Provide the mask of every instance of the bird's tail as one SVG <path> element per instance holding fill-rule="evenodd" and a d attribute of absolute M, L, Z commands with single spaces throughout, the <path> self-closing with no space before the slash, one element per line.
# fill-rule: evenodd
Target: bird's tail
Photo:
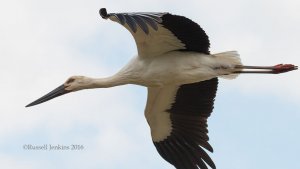
<path fill-rule="evenodd" d="M 226 51 L 228 52 L 217 53 L 219 54 L 214 54 L 214 55 L 220 64 L 220 68 L 219 70 L 221 75 L 219 76 L 226 79 L 232 79 L 236 78 L 239 74 L 235 73 L 231 73 L 239 70 L 235 68 L 238 65 L 242 65 L 241 60 L 237 51 Z"/>

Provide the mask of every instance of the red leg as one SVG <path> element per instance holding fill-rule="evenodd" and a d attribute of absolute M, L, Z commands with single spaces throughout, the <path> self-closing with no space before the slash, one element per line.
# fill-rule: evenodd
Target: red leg
<path fill-rule="evenodd" d="M 239 65 L 234 68 L 241 69 L 243 70 L 238 71 L 233 72 L 235 73 L 252 73 L 269 74 L 276 74 L 288 72 L 293 70 L 297 70 L 298 68 L 299 67 L 291 64 L 277 64 L 279 65 L 271 66 L 249 66 Z M 247 69 L 253 69 L 251 70 L 245 70 Z M 257 70 L 252 70 L 255 69 Z"/>
<path fill-rule="evenodd" d="M 297 70 L 298 68 L 297 66 L 290 64 L 277 64 L 279 65 L 275 65 L 273 71 L 275 73 L 283 73 L 294 70 Z"/>

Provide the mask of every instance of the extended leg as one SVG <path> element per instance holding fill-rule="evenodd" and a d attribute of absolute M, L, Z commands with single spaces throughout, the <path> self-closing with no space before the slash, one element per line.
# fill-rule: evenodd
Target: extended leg
<path fill-rule="evenodd" d="M 239 65 L 234 68 L 239 69 L 243 69 L 241 70 L 236 71 L 233 73 L 253 73 L 270 74 L 276 74 L 288 72 L 293 70 L 297 70 L 298 68 L 299 67 L 291 64 L 277 64 L 279 65 L 271 66 L 249 66 Z M 247 69 L 256 69 L 254 70 L 245 70 Z"/>

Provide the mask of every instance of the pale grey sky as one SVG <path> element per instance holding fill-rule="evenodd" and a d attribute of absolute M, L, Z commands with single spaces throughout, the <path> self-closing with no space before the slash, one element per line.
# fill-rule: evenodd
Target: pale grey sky
<path fill-rule="evenodd" d="M 25 0 L 0 1 L 0 75 L 1 79 L 0 134 L 0 168 L 15 169 L 61 168 L 68 169 L 116 169 L 151 168 L 170 169 L 174 168 L 159 156 L 151 142 L 149 129 L 143 116 L 146 93 L 144 88 L 131 85 L 108 89 L 90 90 L 66 95 L 35 107 L 24 109 L 25 105 L 53 89 L 65 81 L 70 75 L 85 75 L 94 77 L 109 76 L 122 67 L 136 52 L 134 41 L 130 34 L 118 24 L 100 18 L 98 10 L 105 6 L 109 12 L 164 11 L 188 17 L 201 25 L 210 37 L 212 53 L 235 49 L 240 53 L 243 63 L 253 65 L 274 65 L 280 63 L 292 63 L 300 66 L 299 47 L 300 31 L 300 1 L 290 0 L 283 1 L 273 0 L 244 0 L 212 1 L 196 0 L 184 1 L 172 0 L 160 1 L 156 0 L 148 1 L 139 0 L 117 1 L 89 0 L 85 1 L 75 0 L 29 0 Z M 300 116 L 299 106 L 300 94 L 300 85 L 299 70 L 280 75 L 245 75 L 231 81 L 221 80 L 214 111 L 209 121 L 210 141 L 215 151 L 211 156 L 219 169 L 300 168 L 297 155 L 300 150 L 299 124 Z M 21 147 L 25 144 L 81 144 L 85 146 L 84 151 L 62 151 L 54 152 L 26 151 Z"/>

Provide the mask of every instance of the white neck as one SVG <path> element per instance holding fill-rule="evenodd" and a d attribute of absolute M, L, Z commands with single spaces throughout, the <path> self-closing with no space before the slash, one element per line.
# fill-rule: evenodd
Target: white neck
<path fill-rule="evenodd" d="M 91 85 L 87 88 L 106 88 L 122 85 L 129 84 L 130 82 L 123 77 L 119 76 L 115 76 L 117 75 L 109 77 L 103 78 L 93 78 L 92 81 Z"/>
<path fill-rule="evenodd" d="M 144 63 L 140 61 L 138 57 L 135 57 L 125 66 L 117 73 L 114 75 L 110 77 L 103 78 L 99 78 L 91 79 L 91 84 L 87 87 L 90 88 L 107 88 L 121 85 L 130 84 L 140 84 L 141 78 L 141 73 L 143 73 L 145 68 L 145 67 Z"/>

